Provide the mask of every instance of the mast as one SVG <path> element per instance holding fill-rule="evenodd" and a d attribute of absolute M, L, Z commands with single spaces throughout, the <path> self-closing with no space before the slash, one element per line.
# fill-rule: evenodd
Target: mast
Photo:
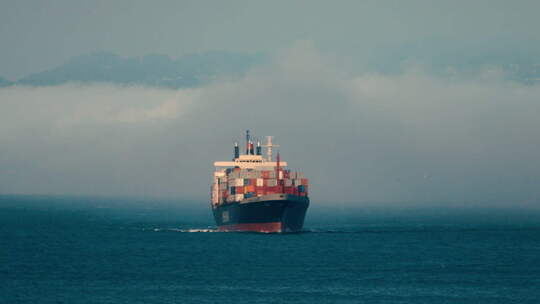
<path fill-rule="evenodd" d="M 249 130 L 246 130 L 246 155 L 249 155 L 250 153 L 250 135 Z"/>
<path fill-rule="evenodd" d="M 267 149 L 267 161 L 271 162 L 272 160 L 272 148 L 275 147 L 279 147 L 279 145 L 276 145 L 272 143 L 272 140 L 273 136 L 266 136 L 267 140 L 267 144 L 266 145 L 262 145 L 262 147 L 266 147 Z"/>

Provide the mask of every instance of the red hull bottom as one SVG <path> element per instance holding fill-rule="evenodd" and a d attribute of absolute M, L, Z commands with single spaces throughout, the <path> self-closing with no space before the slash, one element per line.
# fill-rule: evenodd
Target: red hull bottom
<path fill-rule="evenodd" d="M 275 233 L 282 232 L 282 222 L 271 222 L 269 223 L 250 223 L 236 224 L 219 226 L 218 230 L 221 231 L 233 232 L 236 231 L 247 231 L 267 233 Z"/>

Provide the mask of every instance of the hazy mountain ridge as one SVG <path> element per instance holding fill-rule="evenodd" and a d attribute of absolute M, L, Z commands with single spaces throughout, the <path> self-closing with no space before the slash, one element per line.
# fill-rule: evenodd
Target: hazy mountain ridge
<path fill-rule="evenodd" d="M 176 59 L 163 55 L 148 55 L 141 57 L 124 57 L 105 52 L 75 57 L 65 64 L 55 68 L 26 76 L 13 84 L 37 86 L 59 85 L 70 82 L 81 83 L 111 83 L 131 85 L 143 85 L 178 88 L 187 87 L 194 87 L 206 84 L 213 79 L 221 77 L 237 77 L 242 75 L 254 65 L 263 62 L 265 57 L 260 54 L 244 54 L 220 52 L 209 52 L 200 54 L 186 55 Z"/>
<path fill-rule="evenodd" d="M 256 65 L 267 62 L 269 56 L 262 54 L 248 54 L 224 52 L 210 52 L 187 55 L 174 59 L 165 55 L 148 55 L 140 57 L 123 57 L 106 51 L 74 57 L 64 64 L 52 69 L 32 74 L 15 81 L 0 78 L 0 87 L 15 85 L 44 86 L 57 85 L 68 83 L 111 83 L 125 85 L 138 85 L 175 88 L 182 88 L 202 86 L 215 79 L 240 77 Z M 446 78 L 465 79 L 483 77 L 499 77 L 503 79 L 530 85 L 540 83 L 540 56 L 523 52 L 506 52 L 494 50 L 487 52 L 470 48 L 464 51 L 457 50 L 448 44 L 444 51 L 435 55 L 429 52 L 433 45 L 401 45 L 403 46 L 385 48 L 373 58 L 367 57 L 363 59 L 369 63 L 360 67 L 360 72 L 383 74 L 400 74 L 415 66 L 419 66 L 424 72 Z"/>
<path fill-rule="evenodd" d="M 4 87 L 9 86 L 13 84 L 14 83 L 4 78 L 0 77 L 0 87 Z"/>

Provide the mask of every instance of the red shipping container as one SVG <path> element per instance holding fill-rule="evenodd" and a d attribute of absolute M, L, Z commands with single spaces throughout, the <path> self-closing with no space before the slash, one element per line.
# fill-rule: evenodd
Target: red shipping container
<path fill-rule="evenodd" d="M 275 186 L 273 187 L 266 187 L 266 190 L 268 194 L 271 194 L 280 193 L 280 189 L 279 188 L 281 187 Z"/>
<path fill-rule="evenodd" d="M 309 181 L 308 180 L 307 178 L 302 178 L 301 181 L 302 185 L 303 185 L 307 186 Z"/>
<path fill-rule="evenodd" d="M 244 194 L 244 186 L 237 186 L 236 189 L 236 194 Z"/>
<path fill-rule="evenodd" d="M 262 176 L 264 179 L 268 179 L 269 177 L 270 171 L 262 171 Z"/>
<path fill-rule="evenodd" d="M 263 185 L 267 187 L 272 187 L 274 186 L 269 186 L 270 183 L 274 183 L 275 186 L 278 182 L 278 180 L 274 179 L 264 179 L 263 181 Z"/>

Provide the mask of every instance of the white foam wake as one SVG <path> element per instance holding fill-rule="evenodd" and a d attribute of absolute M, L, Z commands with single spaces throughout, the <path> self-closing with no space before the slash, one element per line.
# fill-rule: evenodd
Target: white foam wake
<path fill-rule="evenodd" d="M 149 229 L 143 229 L 146 230 L 150 230 L 156 232 L 165 232 L 170 231 L 174 232 L 191 233 L 204 233 L 217 232 L 221 232 L 216 228 L 188 228 L 184 229 L 178 228 L 153 228 Z"/>

